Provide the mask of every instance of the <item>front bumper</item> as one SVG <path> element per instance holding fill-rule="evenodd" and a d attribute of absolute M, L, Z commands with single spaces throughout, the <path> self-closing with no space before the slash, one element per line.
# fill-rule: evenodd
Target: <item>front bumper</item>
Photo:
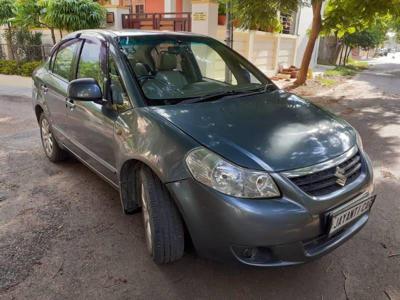
<path fill-rule="evenodd" d="M 331 237 L 327 236 L 328 226 L 326 218 L 326 213 L 361 194 L 370 192 L 372 183 L 372 170 L 368 162 L 364 173 L 355 181 L 344 188 L 341 194 L 319 200 L 302 193 L 295 185 L 290 183 L 286 178 L 277 174 L 271 174 L 282 191 L 282 197 L 275 199 L 244 199 L 228 196 L 215 191 L 191 179 L 166 184 L 174 198 L 181 212 L 197 252 L 201 256 L 222 261 L 240 262 L 248 265 L 259 266 L 285 266 L 303 263 L 321 256 L 331 251 L 346 241 L 356 233 L 366 224 L 369 217 L 369 213 L 364 214 Z"/>

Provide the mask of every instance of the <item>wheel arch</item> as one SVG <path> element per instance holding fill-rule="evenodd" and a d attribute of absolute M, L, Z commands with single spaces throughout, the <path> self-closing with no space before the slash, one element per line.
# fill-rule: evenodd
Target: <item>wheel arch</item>
<path fill-rule="evenodd" d="M 123 211 L 128 214 L 135 213 L 141 206 L 140 201 L 137 194 L 137 183 L 138 185 L 137 176 L 138 172 L 141 166 L 145 166 L 149 168 L 160 180 L 164 185 L 165 183 L 160 176 L 159 172 L 156 172 L 150 165 L 143 161 L 135 158 L 132 158 L 125 161 L 120 169 L 119 176 L 120 191 L 121 203 Z M 172 200 L 177 207 L 180 214 L 186 231 L 190 238 L 191 238 L 189 233 L 187 229 L 185 218 L 182 211 L 182 207 L 171 193 L 169 193 Z M 167 186 L 167 190 L 169 190 Z"/>
<path fill-rule="evenodd" d="M 119 180 L 120 190 L 121 204 L 124 212 L 129 214 L 137 211 L 140 206 L 140 202 L 137 198 L 137 173 L 141 166 L 146 166 L 162 181 L 159 173 L 147 163 L 139 159 L 135 158 L 130 158 L 125 161 L 122 165 L 119 171 Z"/>
<path fill-rule="evenodd" d="M 34 109 L 35 111 L 35 113 L 37 121 L 39 121 L 41 115 L 44 111 L 44 110 L 40 104 L 36 104 Z"/>

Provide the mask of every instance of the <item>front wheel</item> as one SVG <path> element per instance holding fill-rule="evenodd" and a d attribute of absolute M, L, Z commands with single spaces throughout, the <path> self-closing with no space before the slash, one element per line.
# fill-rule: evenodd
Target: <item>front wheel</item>
<path fill-rule="evenodd" d="M 58 145 L 56 140 L 55 139 L 51 129 L 50 123 L 47 117 L 42 113 L 39 119 L 39 122 L 41 137 L 42 144 L 46 155 L 49 159 L 50 161 L 55 162 L 61 161 L 66 159 L 67 155 L 66 151 L 62 150 Z"/>
<path fill-rule="evenodd" d="M 166 264 L 180 259 L 184 253 L 184 227 L 178 210 L 170 196 L 166 188 L 154 173 L 147 167 L 143 166 L 140 170 L 139 175 L 138 186 L 139 198 L 141 201 L 147 248 L 155 263 L 160 264 Z"/>

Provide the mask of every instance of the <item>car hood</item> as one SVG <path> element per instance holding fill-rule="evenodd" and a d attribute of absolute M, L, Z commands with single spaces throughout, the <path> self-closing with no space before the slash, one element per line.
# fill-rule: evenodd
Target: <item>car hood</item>
<path fill-rule="evenodd" d="M 206 147 L 233 162 L 244 167 L 277 172 L 305 167 L 331 159 L 340 155 L 356 144 L 356 132 L 349 124 L 315 105 L 292 94 L 278 90 L 271 93 L 254 94 L 237 98 L 226 98 L 211 102 L 204 102 L 192 104 L 183 104 L 155 107 L 149 107 L 150 111 L 163 117 Z"/>

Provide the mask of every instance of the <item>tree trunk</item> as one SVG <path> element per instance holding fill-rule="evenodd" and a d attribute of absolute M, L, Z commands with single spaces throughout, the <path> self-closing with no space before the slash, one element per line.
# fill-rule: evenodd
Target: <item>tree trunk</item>
<path fill-rule="evenodd" d="M 56 39 L 54 29 L 53 27 L 49 27 L 49 28 L 51 32 L 51 36 L 53 43 L 54 46 L 56 43 Z"/>
<path fill-rule="evenodd" d="M 63 37 L 62 29 L 59 29 L 60 38 L 62 39 Z"/>
<path fill-rule="evenodd" d="M 345 46 L 343 43 L 341 46 L 341 48 L 339 60 L 339 66 L 343 65 L 342 64 L 343 51 Z"/>
<path fill-rule="evenodd" d="M 337 65 L 338 60 L 339 58 L 340 53 L 341 55 L 342 45 L 342 41 L 337 37 L 337 33 L 335 33 L 336 39 L 336 44 L 334 57 L 332 63 L 332 64 Z M 339 62 L 340 64 L 340 61 Z"/>
<path fill-rule="evenodd" d="M 346 57 L 346 64 L 348 62 L 350 55 L 352 51 L 352 47 L 349 47 L 349 51 Z"/>
<path fill-rule="evenodd" d="M 346 45 L 345 47 L 343 61 L 343 66 L 346 66 L 346 60 L 347 56 L 348 46 Z"/>
<path fill-rule="evenodd" d="M 343 65 L 346 66 L 348 58 L 350 54 L 352 49 L 351 47 L 346 45 L 345 55 L 343 59 L 344 61 L 343 60 Z"/>
<path fill-rule="evenodd" d="M 297 85 L 301 85 L 305 83 L 307 78 L 308 69 L 311 61 L 312 56 L 316 41 L 320 33 L 322 20 L 321 16 L 322 0 L 313 0 L 312 2 L 313 14 L 313 18 L 311 31 L 306 48 L 304 53 L 300 70 L 298 74 L 297 79 L 294 84 Z"/>
<path fill-rule="evenodd" d="M 15 56 L 12 41 L 12 29 L 10 23 L 7 23 L 8 29 L 7 39 L 8 45 L 8 52 L 12 60 L 15 60 Z"/>

